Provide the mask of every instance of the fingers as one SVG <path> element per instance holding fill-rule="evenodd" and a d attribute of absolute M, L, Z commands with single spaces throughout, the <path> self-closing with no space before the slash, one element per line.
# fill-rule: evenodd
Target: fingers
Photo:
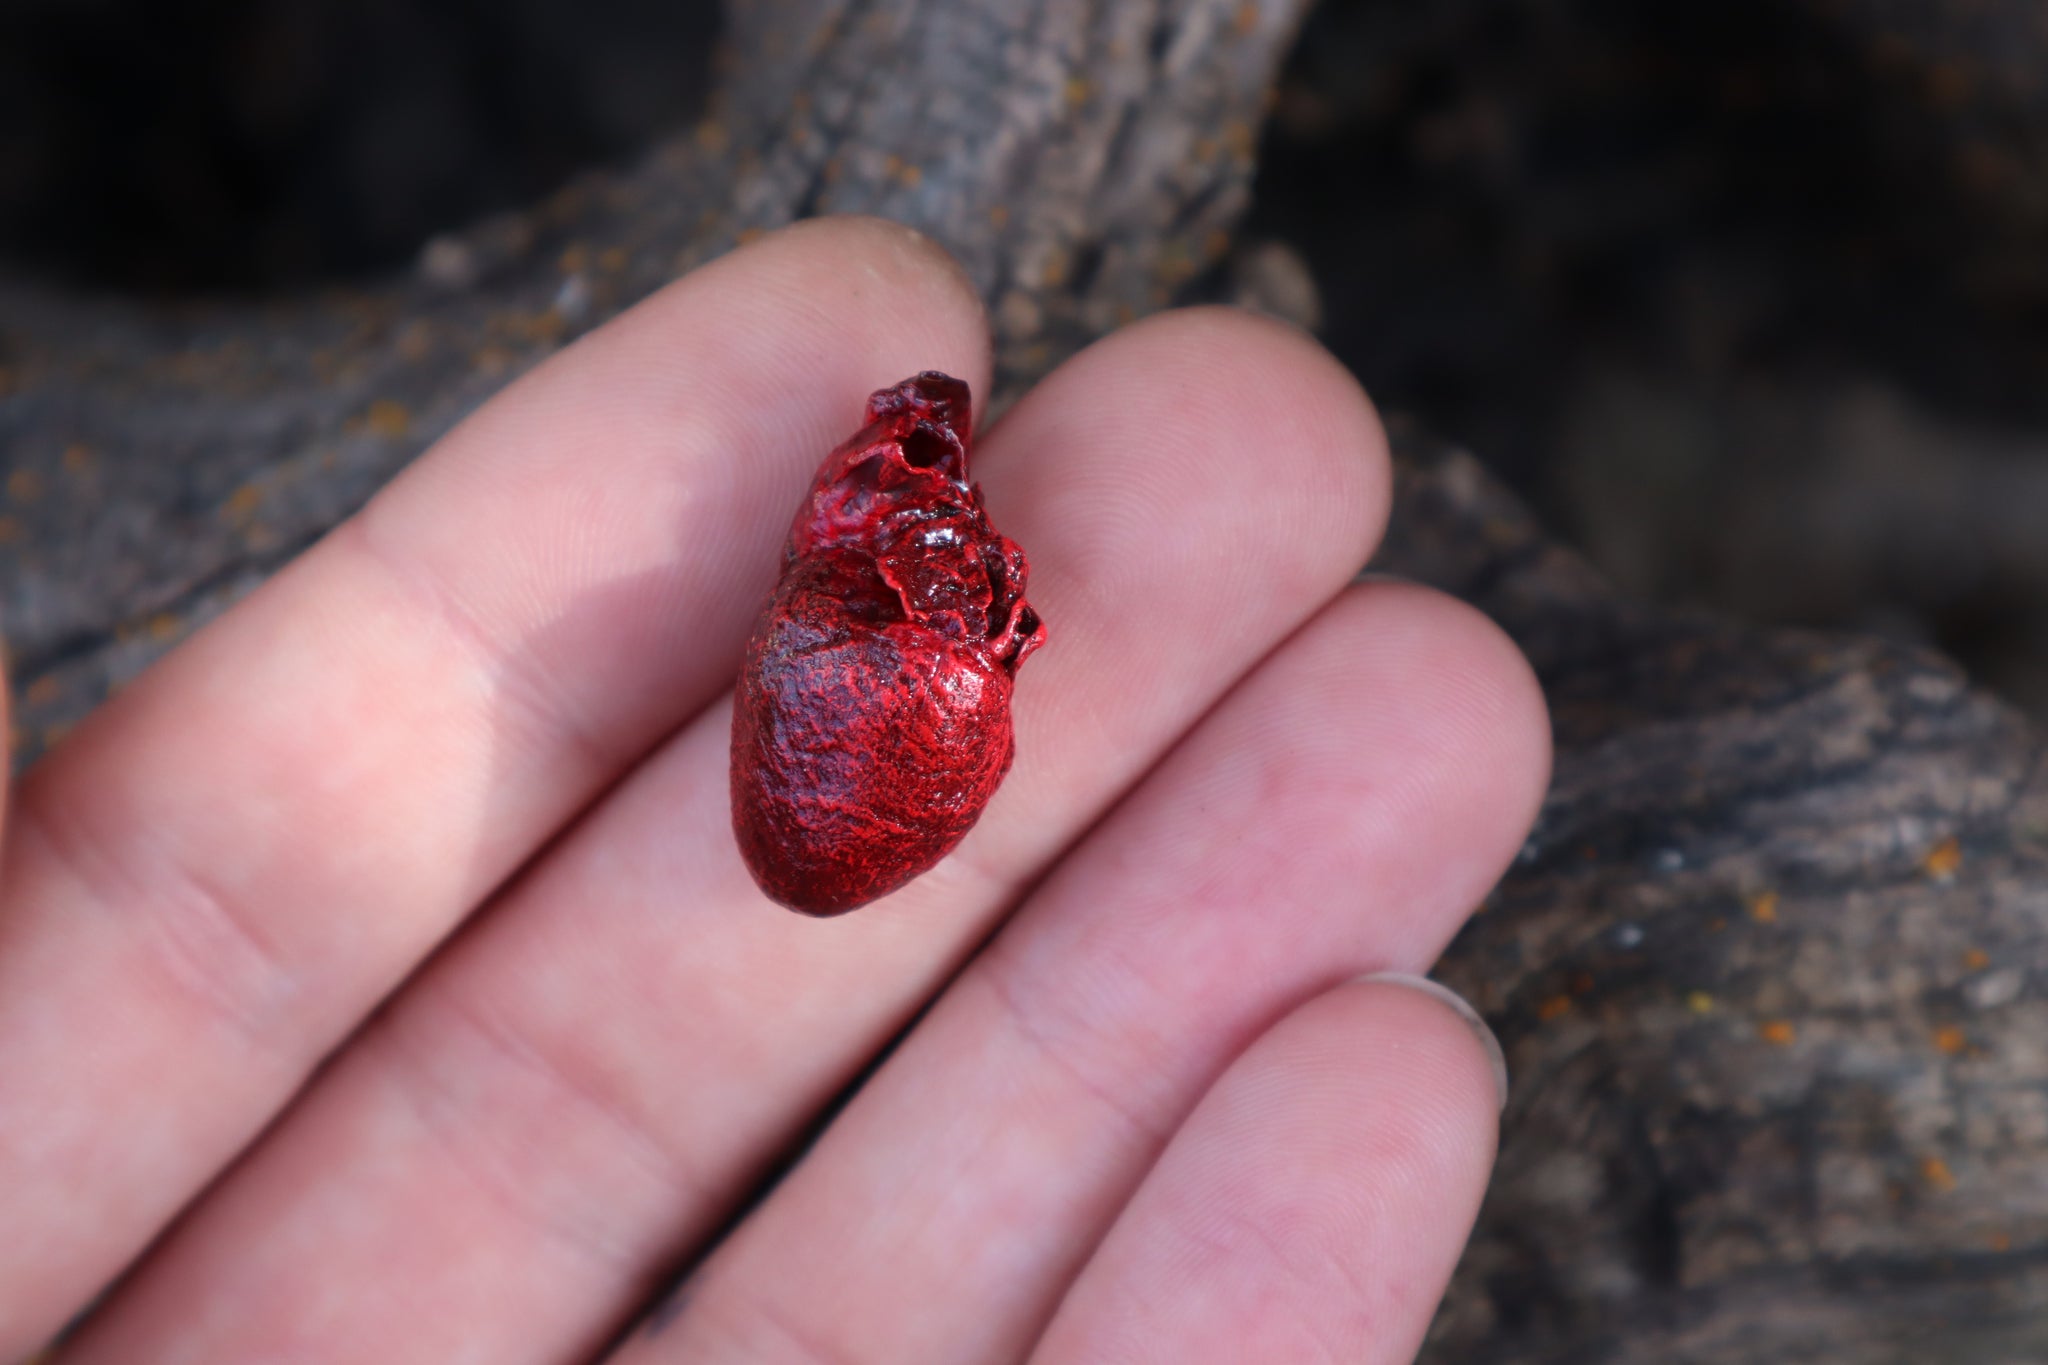
<path fill-rule="evenodd" d="M 831 1340 L 845 1363 L 932 1359 L 967 1364 L 1021 1359 L 1101 1233 L 1210 1083 L 1275 1017 L 1334 981 L 1376 969 L 1424 970 L 1522 842 L 1547 778 L 1547 732 L 1541 696 L 1512 643 L 1471 608 L 1428 590 L 1382 582 L 1351 590 L 1264 662 L 1063 865 L 951 988 L 790 1175 L 692 1280 L 688 1307 L 670 1328 L 623 1353 L 633 1365 L 776 1358 L 790 1342 Z"/>
<path fill-rule="evenodd" d="M 0 1286 L 0 1359 L 26 1349 L 84 1301 L 273 1114 L 311 1066 L 486 893 L 658 737 L 724 688 L 798 489 L 870 389 L 936 364 L 982 381 L 988 366 L 977 301 L 933 246 L 889 225 L 844 221 L 789 231 L 699 272 L 558 356 L 463 425 L 352 521 L 107 706 L 35 770 L 22 791 L 0 881 Z"/>
<path fill-rule="evenodd" d="M 1386 508 L 1387 468 L 1377 424 L 1354 383 L 1309 341 L 1267 322 L 1207 311 L 1140 324 L 1086 352 L 1040 386 L 991 433 L 975 458 L 992 517 L 1031 553 L 1031 591 L 1052 636 L 1018 681 L 1016 769 L 960 851 L 900 893 L 844 919 L 816 922 L 768 906 L 740 864 L 729 824 L 726 712 L 703 715 L 624 782 L 409 989 L 241 1170 L 185 1225 L 79 1340 L 78 1362 L 163 1358 L 443 1360 L 464 1352 L 499 1362 L 558 1359 L 595 1348 L 683 1251 L 716 1227 L 763 1168 L 938 988 L 1017 897 L 1247 669 L 1337 592 L 1368 554 Z"/>
<path fill-rule="evenodd" d="M 1289 1016 L 1229 1068 L 1177 1135 L 1073 1286 L 1031 1360 L 1036 1365 L 1127 1365 L 1155 1361 L 1183 1365 L 1343 1361 L 1351 1365 L 1404 1365 L 1413 1360 L 1478 1210 L 1493 1155 L 1500 1098 L 1487 1051 L 1466 1019 L 1427 994 L 1395 984 L 1367 982 L 1335 989 Z"/>

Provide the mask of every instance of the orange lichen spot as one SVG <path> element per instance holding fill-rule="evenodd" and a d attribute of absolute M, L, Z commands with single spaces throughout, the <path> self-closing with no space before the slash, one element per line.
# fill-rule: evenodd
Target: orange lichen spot
<path fill-rule="evenodd" d="M 27 687 L 22 695 L 24 703 L 31 706 L 47 705 L 57 700 L 61 690 L 57 677 L 53 675 L 45 675 L 38 678 Z"/>
<path fill-rule="evenodd" d="M 1253 0 L 1243 0 L 1234 11 L 1232 22 L 1232 31 L 1234 36 L 1240 39 L 1248 37 L 1257 29 L 1261 16 L 1260 6 Z"/>
<path fill-rule="evenodd" d="M 9 476 L 6 484 L 8 497 L 16 503 L 28 504 L 37 501 L 45 490 L 41 474 L 36 470 L 28 468 L 14 470 Z"/>
<path fill-rule="evenodd" d="M 406 406 L 394 400 L 381 399 L 373 402 L 365 413 L 364 422 L 371 434 L 386 439 L 395 439 L 405 436 L 411 426 L 411 416 Z"/>
<path fill-rule="evenodd" d="M 1797 1040 L 1796 1026 L 1791 1022 L 1783 1019 L 1767 1021 L 1760 1025 L 1758 1032 L 1763 1041 L 1776 1046 L 1789 1046 Z"/>
<path fill-rule="evenodd" d="M 735 240 L 738 245 L 745 246 L 759 240 L 766 235 L 764 229 L 758 226 L 750 226 L 740 230 L 737 234 Z"/>
<path fill-rule="evenodd" d="M 1550 1022 L 1569 1014 L 1573 1008 L 1573 1003 L 1569 995 L 1559 994 L 1542 1001 L 1537 1010 L 1537 1018 L 1542 1022 Z"/>
<path fill-rule="evenodd" d="M 714 156 L 723 154 L 730 147 L 730 136 L 728 130 L 721 124 L 714 120 L 706 120 L 698 124 L 695 130 L 694 137 L 697 146 L 706 153 Z"/>
<path fill-rule="evenodd" d="M 1093 92 L 1092 85 L 1084 76 L 1072 75 L 1065 81 L 1063 91 L 1064 102 L 1069 112 L 1077 111 L 1087 103 Z"/>
<path fill-rule="evenodd" d="M 1224 148 L 1231 157 L 1242 162 L 1248 162 L 1252 157 L 1254 150 L 1254 133 L 1250 124 L 1241 120 L 1229 122 L 1223 130 L 1222 139 Z"/>
<path fill-rule="evenodd" d="M 1574 996 L 1584 996 L 1589 994 L 1595 989 L 1596 983 L 1594 976 L 1590 973 L 1584 971 L 1574 974 L 1568 985 L 1569 993 Z"/>
<path fill-rule="evenodd" d="M 1950 1025 L 1939 1028 L 1935 1031 L 1933 1039 L 1935 1047 L 1944 1054 L 1953 1056 L 1962 1053 L 1968 1045 L 1968 1039 L 1964 1030 L 1958 1026 Z"/>
<path fill-rule="evenodd" d="M 617 274 L 625 269 L 629 261 L 629 254 L 623 246 L 611 246 L 599 253 L 597 260 L 599 269 L 608 274 Z"/>
<path fill-rule="evenodd" d="M 1779 895 L 1773 891 L 1762 891 L 1751 896 L 1747 902 L 1748 913 L 1755 922 L 1763 924 L 1772 924 L 1778 921 Z"/>
<path fill-rule="evenodd" d="M 221 516 L 232 525 L 244 526 L 253 520 L 261 505 L 263 498 L 262 488 L 253 483 L 245 483 L 234 491 L 221 507 Z"/>
<path fill-rule="evenodd" d="M 1040 273 L 1040 282 L 1044 287 L 1057 288 L 1065 283 L 1069 267 L 1069 260 L 1063 251 L 1056 249 L 1048 253 Z"/>
<path fill-rule="evenodd" d="M 1716 917 L 1709 921 L 1707 927 L 1709 932 L 1718 933 L 1725 931 L 1729 924 L 1725 917 Z"/>
<path fill-rule="evenodd" d="M 548 196 L 541 208 L 541 214 L 547 223 L 571 223 L 582 216 L 584 209 L 590 202 L 590 182 L 586 180 L 570 180 L 566 184 Z"/>
<path fill-rule="evenodd" d="M 1989 966 L 1990 960 L 1989 954 L 1981 948 L 1971 948 L 1963 954 L 1963 964 L 1968 971 L 1979 971 Z"/>
<path fill-rule="evenodd" d="M 567 321 L 560 310 L 551 307 L 536 313 L 507 313 L 494 316 L 489 323 L 491 334 L 528 345 L 549 345 L 558 342 L 566 333 Z"/>
<path fill-rule="evenodd" d="M 147 633 L 152 640 L 161 643 L 173 639 L 181 633 L 184 625 L 177 616 L 169 612 L 161 612 L 149 617 L 145 627 Z"/>
<path fill-rule="evenodd" d="M 65 447 L 60 458 L 61 466 L 68 475 L 80 477 L 90 473 L 93 466 L 93 454 L 90 448 L 82 443 L 75 442 Z"/>
<path fill-rule="evenodd" d="M 1481 534 L 1488 543 L 1505 549 L 1514 547 L 1525 539 L 1524 529 L 1514 518 L 1503 516 L 1487 516 L 1481 527 Z"/>
<path fill-rule="evenodd" d="M 1919 1172 L 1923 1181 L 1932 1188 L 1944 1193 L 1954 1190 L 1959 1182 L 1946 1162 L 1938 1156 L 1931 1155 L 1922 1159 L 1919 1165 Z"/>
<path fill-rule="evenodd" d="M 478 349 L 472 356 L 473 368 L 487 377 L 498 377 L 511 368 L 514 358 L 511 352 L 502 346 L 487 345 Z"/>
<path fill-rule="evenodd" d="M 1686 998 L 1687 1008 L 1694 1014 L 1705 1015 L 1711 1013 L 1715 1007 L 1714 997 L 1707 992 L 1696 990 L 1689 993 Z"/>
<path fill-rule="evenodd" d="M 1921 871 L 1934 881 L 1945 882 L 1953 878 L 1961 866 L 1962 854 L 1958 838 L 1952 835 L 1938 842 L 1921 860 Z"/>
<path fill-rule="evenodd" d="M 423 320 L 414 320 L 399 331 L 394 345 L 402 358 L 414 362 L 422 360 L 430 353 L 433 343 L 432 326 Z"/>
<path fill-rule="evenodd" d="M 10 516 L 0 516 L 0 545 L 10 545 L 19 542 L 23 534 L 23 525 L 17 518 Z"/>
<path fill-rule="evenodd" d="M 1990 1234 L 1986 1240 L 1986 1247 L 1993 1252 L 2002 1254 L 2011 1250 L 2013 1244 L 2011 1236 L 2003 1231 Z"/>
<path fill-rule="evenodd" d="M 906 188 L 915 188 L 921 183 L 922 175 L 921 169 L 913 164 L 904 163 L 899 166 L 895 179 Z"/>
<path fill-rule="evenodd" d="M 1007 224 L 1010 217 L 1010 211 L 1007 206 L 998 204 L 990 208 L 988 216 L 991 226 L 1002 230 Z"/>
<path fill-rule="evenodd" d="M 1191 255 L 1185 242 L 1180 240 L 1173 240 L 1164 244 L 1160 249 L 1156 272 L 1168 290 L 1174 289 L 1200 271 L 1200 264 Z"/>
<path fill-rule="evenodd" d="M 566 247 L 559 257 L 558 264 L 561 271 L 566 274 L 581 274 L 588 270 L 590 263 L 590 250 L 586 243 L 576 242 Z"/>

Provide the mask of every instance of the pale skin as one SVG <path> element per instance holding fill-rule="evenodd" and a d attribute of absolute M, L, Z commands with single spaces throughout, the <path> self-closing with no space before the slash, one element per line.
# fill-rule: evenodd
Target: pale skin
<path fill-rule="evenodd" d="M 1026 547 L 1049 642 L 1019 677 L 1016 767 L 970 838 L 932 874 L 848 918 L 813 922 L 766 903 L 741 865 L 728 825 L 726 691 L 798 495 L 871 390 L 934 367 L 987 390 L 989 343 L 974 294 L 938 249 L 898 227 L 840 219 L 777 233 L 686 278 L 541 366 L 463 423 L 347 524 L 97 712 L 10 794 L 0 928 L 0 1362 L 28 1355 L 97 1298 L 57 1358 L 68 1363 L 577 1362 L 615 1346 L 620 1362 L 1397 1362 L 1411 1359 L 1470 1227 L 1493 1155 L 1500 1091 L 1484 1041 L 1442 1000 L 1366 974 L 1424 972 L 1520 845 L 1548 775 L 1541 694 L 1511 643 L 1472 609 L 1415 585 L 1350 581 L 1381 533 L 1390 491 L 1383 432 L 1357 385 L 1308 338 L 1222 310 L 1171 314 L 1130 327 L 1064 364 L 979 441 L 973 466 L 996 524 Z M 913 1017 L 917 1023 L 780 1182 L 731 1227 L 734 1211 Z M 631 1326 L 680 1266 L 695 1266 L 655 1329 Z"/>

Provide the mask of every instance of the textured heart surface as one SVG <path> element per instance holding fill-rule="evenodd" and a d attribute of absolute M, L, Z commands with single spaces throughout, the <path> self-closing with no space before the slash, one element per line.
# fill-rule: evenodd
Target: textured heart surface
<path fill-rule="evenodd" d="M 965 837 L 1010 767 L 1014 749 L 1010 711 L 1013 680 L 1022 661 L 1044 641 L 1044 626 L 1024 598 L 1028 565 L 1022 549 L 994 529 L 967 474 L 971 397 L 964 381 L 927 371 L 870 397 L 864 427 L 826 457 L 791 528 L 779 582 L 749 641 L 734 710 L 731 759 L 732 814 L 739 847 L 756 881 L 778 903 L 814 916 L 843 913 L 893 891 L 935 864 Z"/>

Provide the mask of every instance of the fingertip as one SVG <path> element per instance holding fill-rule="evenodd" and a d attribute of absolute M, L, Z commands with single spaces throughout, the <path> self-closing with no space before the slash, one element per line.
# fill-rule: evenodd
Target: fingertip
<path fill-rule="evenodd" d="M 1246 455 L 1282 480 L 1292 476 L 1316 490 L 1325 506 L 1345 517 L 1344 557 L 1355 566 L 1365 564 L 1383 535 L 1391 502 L 1392 479 L 1388 437 L 1377 407 L 1355 377 L 1310 334 L 1286 321 L 1227 305 L 1206 305 L 1161 312 L 1124 328 L 1090 349 L 1119 367 L 1123 383 L 1138 397 L 1160 389 L 1159 399 L 1238 438 Z"/>
<path fill-rule="evenodd" d="M 436 583 L 491 645 L 545 636 L 560 667 L 582 669 L 611 656 L 622 613 L 654 626 L 663 659 L 735 660 L 746 623 L 760 605 L 795 500 L 825 453 L 859 426 L 868 395 L 923 370 L 945 370 L 985 393 L 991 369 L 990 344 L 978 299 L 958 268 L 930 238 L 882 220 L 833 218 L 807 222 L 760 237 L 672 283 L 536 367 L 469 417 L 374 498 L 363 515 L 360 538 L 408 579 Z M 637 714 L 673 706 L 663 669 L 642 663 L 603 694 Z M 618 604 L 563 621 L 563 601 Z"/>
<path fill-rule="evenodd" d="M 1550 714 L 1542 685 L 1524 652 L 1498 623 L 1468 602 L 1423 585 L 1383 583 L 1374 589 L 1389 597 L 1405 597 L 1426 617 L 1442 648 L 1443 682 L 1463 684 L 1445 687 L 1443 696 L 1458 729 L 1470 745 L 1470 772 L 1485 770 L 1488 781 L 1512 814 L 1519 835 L 1533 822 L 1549 784 L 1553 754 Z"/>
<path fill-rule="evenodd" d="M 1228 1067 L 1184 1124 L 1066 1298 L 1034 1361 L 1342 1359 L 1380 1365 L 1413 1359 L 1477 1215 L 1496 1145 L 1498 1091 L 1489 1059 L 1468 1019 L 1433 991 L 1394 980 L 1364 980 L 1331 988 L 1285 1015 Z"/>
<path fill-rule="evenodd" d="M 761 236 L 670 286 L 656 301 L 701 276 L 703 285 L 719 285 L 732 276 L 743 276 L 760 297 L 784 302 L 793 321 L 812 326 L 809 336 L 791 335 L 802 372 L 810 372 L 821 347 L 856 355 L 873 350 L 903 357 L 873 366 L 867 390 L 884 387 L 922 369 L 942 369 L 969 382 L 979 408 L 986 403 L 992 370 L 992 345 L 983 301 L 964 268 L 938 241 L 905 224 L 867 215 L 835 215 L 802 220 Z"/>
<path fill-rule="evenodd" d="M 958 265 L 934 241 L 904 226 L 873 218 L 822 218 L 773 231 L 685 274 L 537 366 L 468 418 L 392 486 L 449 485 L 441 497 L 410 496 L 412 504 L 476 504 L 479 467 L 489 470 L 489 486 L 511 483 L 524 492 L 595 462 L 615 469 L 620 479 L 647 476 L 633 465 L 643 456 L 668 454 L 660 467 L 688 471 L 694 484 L 710 474 L 785 503 L 822 454 L 857 425 L 867 395 L 922 370 L 940 369 L 963 379 L 985 400 L 992 367 L 991 344 L 980 300 Z M 388 517 L 389 490 L 371 507 Z"/>
<path fill-rule="evenodd" d="M 1486 1024 L 1467 1005 L 1425 978 L 1387 973 L 1340 984 L 1304 1002 L 1267 1031 L 1229 1070 L 1214 1092 L 1247 1128 L 1285 1142 L 1302 1169 L 1323 1172 L 1328 1186 L 1373 1211 L 1387 1250 L 1405 1244 L 1449 1272 L 1479 1207 L 1494 1161 L 1506 1074 Z"/>
<path fill-rule="evenodd" d="M 1441 1033 L 1439 1043 L 1452 1069 L 1465 1072 L 1474 1056 L 1483 1064 L 1497 1112 L 1505 1108 L 1511 1087 L 1503 1046 L 1475 1007 L 1447 986 L 1427 976 L 1398 972 L 1380 972 L 1366 975 L 1331 993 L 1358 1002 L 1368 1010 L 1390 1010 L 1397 1017 L 1388 1022 L 1399 1028 L 1403 1011 L 1415 1017 L 1408 1023 L 1420 1025 L 1418 1037 Z M 1464 1041 L 1476 1046 L 1476 1054 L 1455 1035 L 1442 1029 L 1443 1015 L 1456 1022 L 1466 1035 Z M 1425 1055 L 1426 1066 L 1436 1060 Z M 1432 1066 L 1430 1074 L 1439 1074 Z"/>
<path fill-rule="evenodd" d="M 832 261 L 856 262 L 875 282 L 889 288 L 903 287 L 932 291 L 934 301 L 953 310 L 963 320 L 982 321 L 986 311 L 975 284 L 960 261 L 937 240 L 914 226 L 874 215 L 844 214 L 801 219 L 769 234 L 741 251 L 777 249 L 808 253 Z"/>
<path fill-rule="evenodd" d="M 1113 661 L 1130 649 L 1131 605 L 1155 596 L 1159 579 L 1206 583 L 1205 609 L 1154 623 L 1156 627 L 1221 642 L 1271 630 L 1289 631 L 1344 589 L 1366 561 L 1385 522 L 1391 486 L 1384 434 L 1372 406 L 1351 376 L 1308 337 L 1282 323 L 1228 308 L 1197 308 L 1155 315 L 1096 342 L 1041 381 L 990 433 L 982 476 L 991 500 L 1034 558 L 1034 595 L 1043 599 L 1049 621 L 1086 614 L 1080 604 L 1091 600 L 1119 630 L 1097 642 Z M 1077 661 L 1087 649 L 1070 630 L 1060 636 L 1062 657 Z M 1148 547 L 1142 562 L 1127 553 L 1134 541 Z"/>
<path fill-rule="evenodd" d="M 1339 605 L 1338 623 L 1349 617 L 1363 648 L 1383 658 L 1400 658 L 1405 681 L 1400 696 L 1388 702 L 1412 707 L 1418 750 L 1410 770 L 1433 789 L 1432 804 L 1473 813 L 1488 836 L 1472 842 L 1474 849 L 1495 861 L 1490 877 L 1498 874 L 1527 835 L 1548 789 L 1552 759 L 1551 721 L 1542 685 L 1519 646 L 1495 621 L 1473 606 L 1437 589 L 1406 581 L 1377 578 L 1353 586 Z"/>

